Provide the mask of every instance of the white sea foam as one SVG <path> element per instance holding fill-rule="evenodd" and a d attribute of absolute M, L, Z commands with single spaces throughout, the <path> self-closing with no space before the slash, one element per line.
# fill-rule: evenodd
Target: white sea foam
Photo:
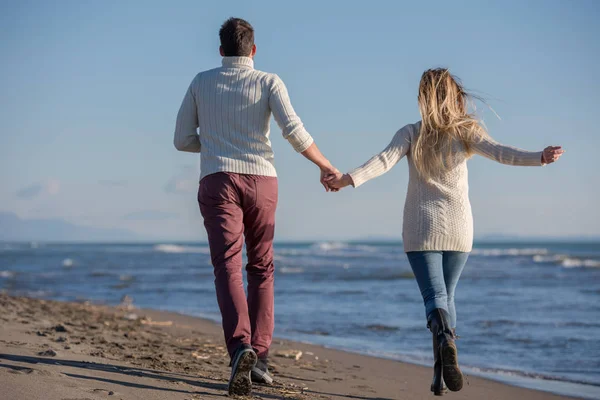
<path fill-rule="evenodd" d="M 477 248 L 473 249 L 471 254 L 475 255 L 496 257 L 499 256 L 527 256 L 546 255 L 550 252 L 545 248 L 493 248 L 485 249 Z"/>
<path fill-rule="evenodd" d="M 74 264 L 74 260 L 70 258 L 67 258 L 63 260 L 62 265 L 65 267 L 72 267 Z"/>
<path fill-rule="evenodd" d="M 209 248 L 205 246 L 186 246 L 171 244 L 159 244 L 152 247 L 156 251 L 166 253 L 191 253 L 210 254 Z"/>
<path fill-rule="evenodd" d="M 330 251 L 337 250 L 346 249 L 350 246 L 346 243 L 340 242 L 320 242 L 322 243 L 317 243 L 312 246 L 312 248 L 315 248 L 319 250 L 326 251 Z"/>
<path fill-rule="evenodd" d="M 569 258 L 565 258 L 561 263 L 562 266 L 568 268 L 576 268 L 581 267 L 596 268 L 600 267 L 600 260 L 589 259 Z"/>
<path fill-rule="evenodd" d="M 566 268 L 578 268 L 582 267 L 595 268 L 600 267 L 600 260 L 596 259 L 589 259 L 574 257 L 562 254 L 555 254 L 546 256 L 537 255 L 532 258 L 535 263 L 543 263 L 558 264 Z"/>
<path fill-rule="evenodd" d="M 6 270 L 2 271 L 0 271 L 0 278 L 10 278 L 15 276 L 15 272 Z"/>
<path fill-rule="evenodd" d="M 536 263 L 554 263 L 562 261 L 566 256 L 558 254 L 553 254 L 555 255 L 535 255 L 532 260 Z"/>
<path fill-rule="evenodd" d="M 284 274 L 296 274 L 303 273 L 304 271 L 304 269 L 300 267 L 281 267 L 280 269 L 279 267 L 279 271 Z"/>

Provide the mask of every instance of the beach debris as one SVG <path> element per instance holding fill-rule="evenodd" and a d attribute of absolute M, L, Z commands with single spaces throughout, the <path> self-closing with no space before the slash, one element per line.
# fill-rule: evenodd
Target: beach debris
<path fill-rule="evenodd" d="M 55 326 L 54 329 L 56 332 L 60 332 L 64 333 L 68 332 L 67 328 L 63 325 L 61 324 L 59 324 Z"/>
<path fill-rule="evenodd" d="M 210 358 L 210 356 L 208 355 L 203 355 L 198 353 L 198 352 L 195 351 L 191 353 L 193 357 L 197 358 L 195 359 L 206 360 Z"/>
<path fill-rule="evenodd" d="M 130 296 L 126 295 L 124 296 L 123 296 L 120 303 L 116 308 L 120 310 L 130 311 L 136 308 L 133 304 L 133 300 Z"/>
<path fill-rule="evenodd" d="M 279 357 L 291 359 L 298 360 L 302 357 L 303 353 L 302 351 L 298 350 L 278 350 L 275 355 Z"/>
<path fill-rule="evenodd" d="M 127 320 L 134 321 L 138 319 L 139 318 L 137 314 L 135 313 L 126 313 L 123 318 Z"/>
<path fill-rule="evenodd" d="M 39 331 L 39 330 L 35 333 L 39 336 L 43 336 L 43 337 L 47 336 L 47 333 L 45 332 Z"/>
<path fill-rule="evenodd" d="M 141 320 L 141 323 L 146 325 L 157 326 L 172 326 L 174 322 L 170 321 L 153 321 L 150 317 L 146 317 Z"/>
<path fill-rule="evenodd" d="M 61 336 L 57 338 L 56 341 L 56 342 L 63 343 L 61 342 L 66 342 L 67 340 L 67 338 L 63 336 Z"/>
<path fill-rule="evenodd" d="M 49 357 L 53 357 L 57 356 L 57 354 L 54 350 L 50 349 L 47 349 L 47 350 L 39 352 L 38 353 L 39 356 Z"/>

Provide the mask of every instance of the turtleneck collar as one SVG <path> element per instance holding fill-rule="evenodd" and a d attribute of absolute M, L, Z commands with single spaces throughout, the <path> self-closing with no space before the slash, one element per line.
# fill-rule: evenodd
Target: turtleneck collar
<path fill-rule="evenodd" d="M 254 69 L 254 63 L 252 58 L 244 56 L 232 56 L 230 57 L 223 57 L 222 62 L 223 67 L 236 68 L 243 68 Z"/>

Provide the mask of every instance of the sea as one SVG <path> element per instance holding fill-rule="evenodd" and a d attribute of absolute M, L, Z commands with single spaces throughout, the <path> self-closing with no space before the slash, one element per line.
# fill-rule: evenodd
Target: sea
<path fill-rule="evenodd" d="M 456 291 L 458 345 L 461 364 L 467 375 L 478 375 L 516 385 L 580 397 L 600 399 L 600 243 L 583 242 L 481 243 L 475 245 Z M 401 244 L 393 242 L 323 242 L 275 243 L 276 336 L 374 356 L 425 365 L 432 365 L 431 337 L 426 327 L 423 302 Z M 10 294 L 67 301 L 88 301 L 111 305 L 119 304 L 124 296 L 129 296 L 137 307 L 173 311 L 220 321 L 207 243 L 85 244 L 0 243 L 0 290 Z"/>

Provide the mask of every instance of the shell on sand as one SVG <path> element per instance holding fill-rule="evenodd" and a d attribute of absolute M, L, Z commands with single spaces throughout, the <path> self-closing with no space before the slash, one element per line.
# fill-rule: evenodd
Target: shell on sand
<path fill-rule="evenodd" d="M 279 350 L 275 355 L 279 357 L 287 358 L 291 359 L 298 360 L 302 357 L 303 353 L 299 350 Z"/>
<path fill-rule="evenodd" d="M 173 322 L 171 321 L 154 321 L 150 318 L 149 317 L 147 318 L 143 318 L 141 321 L 142 324 L 156 326 L 169 326 L 173 325 Z"/>

